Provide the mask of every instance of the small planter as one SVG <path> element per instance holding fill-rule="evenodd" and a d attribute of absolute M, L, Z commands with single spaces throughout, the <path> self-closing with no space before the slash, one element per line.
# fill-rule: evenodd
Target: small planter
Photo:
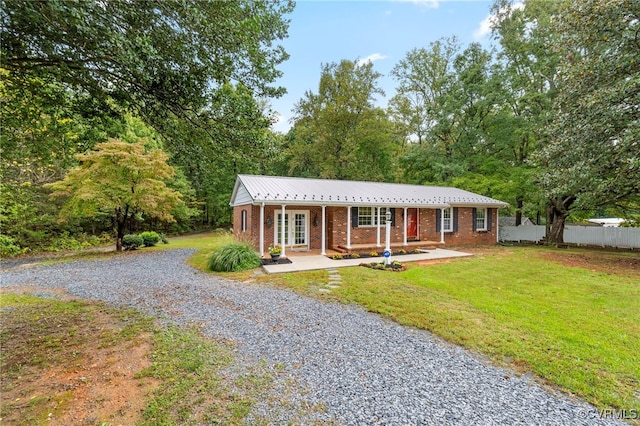
<path fill-rule="evenodd" d="M 271 258 L 271 259 L 274 263 L 278 262 L 279 259 L 281 255 L 279 254 L 270 254 Z"/>

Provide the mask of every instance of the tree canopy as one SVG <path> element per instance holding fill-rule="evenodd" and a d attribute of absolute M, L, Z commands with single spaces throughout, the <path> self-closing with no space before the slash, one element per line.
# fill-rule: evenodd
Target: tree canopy
<path fill-rule="evenodd" d="M 373 69 L 372 62 L 360 63 L 356 61 L 344 60 L 340 62 L 323 65 L 317 93 L 308 90 L 295 107 L 295 122 L 289 151 L 290 159 L 290 171 L 296 174 L 337 179 L 355 179 L 390 180 L 394 173 L 391 162 L 393 155 L 393 129 L 384 111 L 374 106 L 375 96 L 383 93 L 377 83 L 381 75 Z"/>
<path fill-rule="evenodd" d="M 288 58 L 284 48 L 273 43 L 287 36 L 288 21 L 282 17 L 294 8 L 291 2 L 222 1 L 206 0 L 94 1 L 70 2 L 65 0 L 27 1 L 5 0 L 1 2 L 2 36 L 1 65 L 11 73 L 11 78 L 27 83 L 34 76 L 55 81 L 104 101 L 109 99 L 126 108 L 133 108 L 146 117 L 164 117 L 167 111 L 196 122 L 200 108 L 205 105 L 209 91 L 231 81 L 240 82 L 259 96 L 276 96 L 282 94 L 284 89 L 270 85 L 282 74 L 275 67 Z"/>

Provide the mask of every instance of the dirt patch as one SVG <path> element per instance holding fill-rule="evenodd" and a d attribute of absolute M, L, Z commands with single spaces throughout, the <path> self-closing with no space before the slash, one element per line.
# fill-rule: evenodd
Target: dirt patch
<path fill-rule="evenodd" d="M 131 317 L 119 315 L 97 304 L 73 301 L 74 307 L 68 309 L 56 305 L 54 301 L 44 301 L 43 303 L 11 306 L 1 309 L 3 354 L 2 359 L 3 378 L 1 386 L 1 422 L 5 424 L 47 424 L 54 425 L 133 424 L 140 421 L 149 393 L 156 389 L 158 382 L 149 378 L 136 378 L 136 374 L 150 365 L 151 335 L 147 332 L 137 332 L 123 338 L 123 331 L 130 323 Z M 17 293 L 54 294 L 63 300 L 71 301 L 72 297 L 60 290 L 28 288 L 2 288 L 0 295 L 10 292 Z"/>
<path fill-rule="evenodd" d="M 640 255 L 635 253 L 598 251 L 596 250 L 587 250 L 578 253 L 574 252 L 564 252 L 560 250 L 538 253 L 540 257 L 556 262 L 568 267 L 575 267 L 621 276 L 626 276 L 640 279 Z"/>

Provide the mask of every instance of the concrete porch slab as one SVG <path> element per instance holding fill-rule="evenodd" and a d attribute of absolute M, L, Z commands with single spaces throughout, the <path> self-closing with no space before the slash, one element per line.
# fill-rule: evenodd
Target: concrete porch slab
<path fill-rule="evenodd" d="M 330 269 L 344 267 L 357 266 L 361 263 L 366 262 L 381 262 L 385 259 L 382 257 L 358 259 L 352 259 L 332 260 L 325 256 L 317 255 L 312 256 L 293 256 L 289 258 L 292 263 L 288 264 L 263 265 L 263 269 L 269 274 L 324 269 Z M 408 262 L 450 258 L 472 256 L 472 254 L 451 250 L 437 248 L 424 253 L 403 255 L 396 257 L 392 256 L 391 260 L 398 260 L 402 262 Z"/>

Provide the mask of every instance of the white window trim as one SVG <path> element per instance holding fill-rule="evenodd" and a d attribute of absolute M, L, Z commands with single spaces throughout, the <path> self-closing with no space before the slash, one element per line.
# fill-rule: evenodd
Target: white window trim
<path fill-rule="evenodd" d="M 442 211 L 442 228 L 444 232 L 448 233 L 452 233 L 453 231 L 453 207 L 449 207 L 447 208 L 443 208 Z M 444 216 L 446 211 L 447 213 L 448 211 L 449 217 L 448 227 L 446 227 L 446 219 Z"/>
<path fill-rule="evenodd" d="M 476 208 L 476 224 L 475 222 L 476 231 L 487 231 L 487 208 Z M 484 225 L 481 227 L 478 226 L 478 217 L 480 212 L 482 212 L 483 217 L 482 217 Z"/>
<path fill-rule="evenodd" d="M 364 206 L 358 208 L 358 228 L 374 228 L 378 227 L 378 208 L 371 206 Z M 361 210 L 363 208 L 371 208 L 371 224 L 364 225 L 360 224 Z M 386 211 L 390 208 L 384 207 L 379 207 L 380 213 L 379 212 L 381 224 L 381 226 L 384 226 L 386 221 L 385 217 Z M 365 215 L 368 216 L 370 215 Z"/>
<path fill-rule="evenodd" d="M 248 213 L 246 209 L 243 209 L 241 212 L 241 232 L 246 232 L 248 228 Z"/>

